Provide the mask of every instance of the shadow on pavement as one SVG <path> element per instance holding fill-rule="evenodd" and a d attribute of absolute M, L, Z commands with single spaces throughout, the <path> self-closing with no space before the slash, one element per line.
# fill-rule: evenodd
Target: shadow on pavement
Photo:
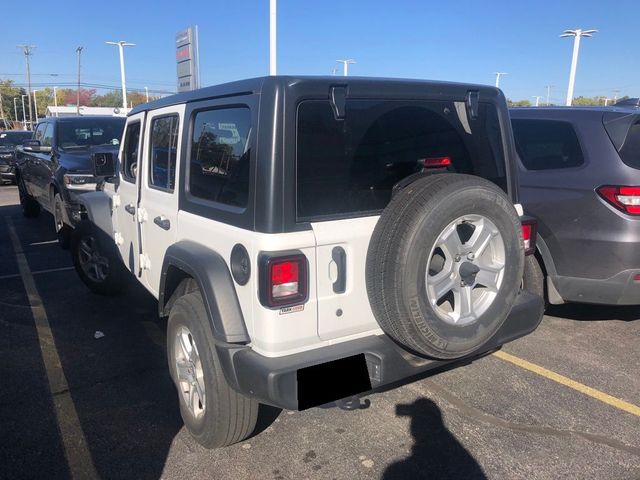
<path fill-rule="evenodd" d="M 564 304 L 562 305 L 552 305 L 547 308 L 545 314 L 554 317 L 580 321 L 605 321 L 610 320 L 627 321 L 632 321 L 640 319 L 640 306 L 620 306 L 604 305 L 582 304 Z"/>
<path fill-rule="evenodd" d="M 390 480 L 416 478 L 443 479 L 447 478 L 472 480 L 486 478 L 482 469 L 474 458 L 444 425 L 441 412 L 437 405 L 429 399 L 422 398 L 409 405 L 400 404 L 396 406 L 396 415 L 411 417 L 411 432 L 415 442 L 412 451 L 411 456 L 390 465 L 383 474 L 383 480 Z"/>
<path fill-rule="evenodd" d="M 94 295 L 83 285 L 74 271 L 69 269 L 34 275 L 35 283 L 48 319 L 69 391 L 50 392 L 37 332 L 22 279 L 18 275 L 0 283 L 0 456 L 0 478 L 67 478 L 71 475 L 65 455 L 61 423 L 70 420 L 56 416 L 55 397 L 70 394 L 97 476 L 103 478 L 157 479 L 161 477 L 169 450 L 183 424 L 179 414 L 177 393 L 169 376 L 165 348 L 165 323 L 158 318 L 156 300 L 133 280 L 128 282 L 124 295 L 112 297 Z M 71 266 L 69 252 L 61 250 L 55 243 L 50 215 L 44 214 L 36 219 L 23 219 L 17 206 L 0 206 L 0 275 L 15 275 L 18 271 L 4 216 L 12 218 L 31 271 Z"/>

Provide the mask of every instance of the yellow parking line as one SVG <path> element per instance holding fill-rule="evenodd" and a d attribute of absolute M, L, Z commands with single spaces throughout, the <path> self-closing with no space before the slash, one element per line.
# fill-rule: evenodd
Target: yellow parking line
<path fill-rule="evenodd" d="M 42 358 L 48 382 L 58 426 L 60 431 L 67 462 L 72 478 L 98 478 L 92 458 L 68 385 L 44 305 L 37 289 L 33 273 L 30 269 L 19 238 L 11 218 L 5 217 L 10 239 L 13 247 L 22 281 L 25 288 L 35 324 Z"/>
<path fill-rule="evenodd" d="M 501 350 L 494 353 L 494 356 L 506 361 L 570 388 L 596 399 L 611 406 L 640 417 L 640 407 L 573 380 L 569 378 L 505 352 Z"/>

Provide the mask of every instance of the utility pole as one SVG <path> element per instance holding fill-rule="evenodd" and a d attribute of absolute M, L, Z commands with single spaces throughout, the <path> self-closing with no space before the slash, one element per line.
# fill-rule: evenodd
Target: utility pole
<path fill-rule="evenodd" d="M 270 0 L 270 13 L 269 17 L 270 21 L 269 28 L 270 37 L 269 44 L 269 74 L 272 76 L 276 75 L 277 69 L 276 59 L 277 43 L 277 0 Z"/>
<path fill-rule="evenodd" d="M 149 100 L 149 94 L 148 87 L 146 86 L 143 88 L 145 89 L 146 101 L 148 104 Z"/>
<path fill-rule="evenodd" d="M 135 44 L 126 42 L 121 40 L 121 41 L 114 42 L 110 41 L 104 43 L 114 45 L 116 45 L 119 47 L 119 53 L 120 63 L 121 77 L 122 89 L 123 103 L 124 113 L 128 112 L 127 111 L 127 101 L 126 82 L 125 77 L 124 54 L 124 46 L 135 46 Z"/>
<path fill-rule="evenodd" d="M 508 72 L 494 72 L 496 77 L 495 86 L 497 88 L 501 87 L 500 86 L 500 80 L 501 76 L 508 75 Z"/>
<path fill-rule="evenodd" d="M 58 117 L 58 113 L 57 108 L 58 107 L 57 100 L 57 86 L 55 86 L 53 87 L 54 95 L 54 105 L 56 110 L 55 111 L 55 116 Z"/>
<path fill-rule="evenodd" d="M 28 95 L 21 95 L 22 106 L 23 118 L 23 126 L 24 130 L 27 130 L 26 110 L 25 108 L 24 97 Z"/>
<path fill-rule="evenodd" d="M 355 60 L 351 59 L 346 59 L 344 60 L 336 60 L 336 62 L 344 64 L 343 65 L 343 76 L 348 76 L 348 66 L 351 64 L 355 64 L 356 62 Z"/>
<path fill-rule="evenodd" d="M 83 49 L 82 45 L 76 48 L 77 56 L 77 104 L 76 108 L 77 112 L 77 115 L 80 115 L 80 100 L 81 66 L 81 54 Z"/>
<path fill-rule="evenodd" d="M 27 90 L 29 110 L 29 116 L 31 128 L 33 128 L 32 115 L 31 92 L 30 64 L 30 57 L 32 54 L 32 50 L 37 47 L 33 45 L 18 45 L 17 47 L 22 49 L 23 53 L 25 57 L 26 67 L 26 72 L 28 88 Z"/>
<path fill-rule="evenodd" d="M 541 96 L 531 96 L 536 99 L 535 106 L 536 107 L 540 106 L 539 105 L 539 100 L 544 97 Z"/>
<path fill-rule="evenodd" d="M 551 89 L 555 86 L 551 85 L 544 86 L 545 87 L 547 91 L 546 96 L 546 106 L 550 106 L 550 97 Z"/>
<path fill-rule="evenodd" d="M 574 41 L 572 58 L 569 81 L 565 106 L 571 106 L 573 98 L 577 65 L 580 43 L 580 39 L 583 37 L 591 37 L 599 30 L 592 29 L 588 30 L 577 29 L 573 30 L 565 30 L 560 36 L 561 38 L 574 37 Z"/>

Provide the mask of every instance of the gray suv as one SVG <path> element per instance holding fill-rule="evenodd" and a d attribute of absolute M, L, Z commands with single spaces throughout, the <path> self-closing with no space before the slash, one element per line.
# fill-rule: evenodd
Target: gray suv
<path fill-rule="evenodd" d="M 577 302 L 620 305 L 640 304 L 640 177 L 640 108 L 617 107 L 535 108 L 514 109 L 510 112 L 519 161 L 520 198 L 526 212 L 539 220 L 536 257 L 528 257 L 525 269 L 525 288 L 547 294 L 548 303 Z"/>

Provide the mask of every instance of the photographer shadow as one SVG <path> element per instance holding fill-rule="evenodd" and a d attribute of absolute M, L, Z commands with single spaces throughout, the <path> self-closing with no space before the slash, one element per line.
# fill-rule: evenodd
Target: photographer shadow
<path fill-rule="evenodd" d="M 382 478 L 386 480 L 417 478 L 443 479 L 448 478 L 456 479 L 463 478 L 468 480 L 477 479 L 486 479 L 485 473 L 474 458 L 444 425 L 441 411 L 433 401 L 422 397 L 410 405 L 396 405 L 396 415 L 401 416 L 407 416 L 411 418 L 411 432 L 415 442 L 410 456 L 391 464 L 384 473 Z"/>

